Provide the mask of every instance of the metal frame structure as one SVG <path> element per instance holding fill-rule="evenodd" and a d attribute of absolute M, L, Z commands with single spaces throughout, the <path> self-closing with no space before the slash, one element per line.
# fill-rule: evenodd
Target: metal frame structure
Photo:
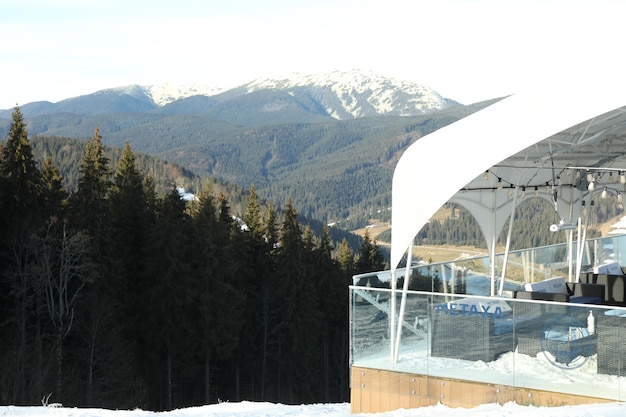
<path fill-rule="evenodd" d="M 626 83 L 610 83 L 604 88 L 596 82 L 589 85 L 550 86 L 509 96 L 476 113 L 420 139 L 406 150 L 398 163 L 393 177 L 392 204 L 391 289 L 396 292 L 396 271 L 405 255 L 408 275 L 414 238 L 440 207 L 450 201 L 468 209 L 477 221 L 486 240 L 491 262 L 491 295 L 501 294 L 503 289 L 495 287 L 495 255 L 497 239 L 507 221 L 515 218 L 515 209 L 524 199 L 532 196 L 547 199 L 555 206 L 555 231 L 565 230 L 571 250 L 575 227 L 579 230 L 578 238 L 584 241 L 587 209 L 597 193 L 610 193 L 620 196 L 626 189 Z M 402 320 L 409 280 L 405 278 L 398 316 L 395 296 L 391 300 L 390 326 L 392 330 L 391 356 L 394 363 L 397 359 L 403 325 Z M 575 280 L 579 273 L 581 253 L 573 254 L 569 252 L 569 280 Z"/>

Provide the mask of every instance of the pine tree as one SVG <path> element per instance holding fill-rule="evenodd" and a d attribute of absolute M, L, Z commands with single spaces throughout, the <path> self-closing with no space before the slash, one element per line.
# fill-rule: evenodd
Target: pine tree
<path fill-rule="evenodd" d="M 242 320 L 243 291 L 235 286 L 236 272 L 232 249 L 232 225 L 230 220 L 224 224 L 223 220 L 231 217 L 222 212 L 218 215 L 213 199 L 206 188 L 200 195 L 198 207 L 193 217 L 197 254 L 195 258 L 195 290 L 198 322 L 200 339 L 201 356 L 204 363 L 204 403 L 211 403 L 211 388 L 213 368 L 217 360 L 228 359 L 238 344 Z M 223 195 L 220 199 L 220 210 L 226 210 L 228 206 Z"/>
<path fill-rule="evenodd" d="M 144 193 L 146 206 L 146 210 L 147 214 L 150 218 L 147 223 L 151 223 L 155 216 L 158 198 L 155 189 L 153 174 L 150 172 L 145 176 L 144 187 Z"/>
<path fill-rule="evenodd" d="M 323 261 L 324 262 L 332 262 L 332 256 L 333 246 L 329 231 L 328 226 L 324 225 L 322 232 L 318 249 L 319 254 Z"/>
<path fill-rule="evenodd" d="M 9 296 L 8 301 L 1 303 L 0 317 L 4 323 L 11 323 L 12 329 L 5 328 L 4 332 L 9 336 L 0 345 L 4 345 L 3 352 L 11 352 L 11 356 L 4 361 L 11 365 L 2 370 L 4 378 L 11 380 L 13 388 L 13 402 L 23 404 L 32 389 L 41 383 L 41 378 L 33 368 L 39 364 L 37 346 L 41 346 L 41 332 L 32 326 L 39 318 L 40 307 L 38 293 L 40 283 L 33 271 L 33 261 L 37 249 L 33 243 L 36 234 L 44 224 L 44 217 L 41 205 L 42 181 L 41 174 L 34 159 L 26 128 L 21 111 L 17 106 L 13 113 L 8 137 L 3 147 L 0 169 L 1 187 L 0 209 L 2 221 L 0 235 L 0 289 L 4 296 Z M 34 349 L 29 340 L 38 340 Z"/>
<path fill-rule="evenodd" d="M 12 114 L 12 120 L 7 141 L 3 147 L 0 169 L 0 175 L 3 179 L 3 184 L 5 196 L 0 203 L 4 219 L 11 219 L 9 224 L 16 228 L 22 228 L 39 224 L 41 220 L 39 206 L 42 187 L 42 176 L 33 155 L 22 113 L 17 106 Z"/>
<path fill-rule="evenodd" d="M 249 232 L 250 231 L 253 239 L 258 239 L 263 233 L 262 224 L 259 205 L 254 185 L 253 187 L 251 185 L 243 220 Z"/>
<path fill-rule="evenodd" d="M 191 276 L 192 251 L 190 238 L 193 234 L 187 209 L 177 190 L 173 188 L 158 204 L 156 221 L 149 239 L 146 275 L 150 280 L 145 296 L 149 309 L 146 315 L 142 318 L 142 339 L 137 342 L 141 353 L 139 365 L 148 391 L 148 406 L 153 409 L 172 409 L 174 402 L 175 369 L 181 355 L 185 354 L 190 347 L 192 331 L 190 327 L 191 319 L 189 312 L 194 297 Z"/>
<path fill-rule="evenodd" d="M 86 230 L 89 235 L 95 238 L 95 249 L 98 253 L 102 244 L 104 226 L 108 220 L 108 194 L 112 184 L 110 178 L 112 173 L 109 164 L 109 160 L 105 155 L 99 128 L 96 128 L 91 141 L 87 143 L 80 169 L 81 176 L 78 182 L 78 188 L 70 199 L 74 227 L 79 230 Z"/>
<path fill-rule="evenodd" d="M 226 229 L 230 234 L 231 229 L 235 226 L 233 217 L 230 212 L 230 208 L 228 200 L 225 194 L 221 192 L 218 198 L 218 219 L 222 224 L 227 226 Z"/>
<path fill-rule="evenodd" d="M 279 239 L 278 222 L 278 218 L 277 209 L 271 205 L 270 205 L 267 210 L 264 226 L 264 233 L 266 242 L 270 249 L 270 252 L 272 252 L 278 247 Z"/>
<path fill-rule="evenodd" d="M 85 398 L 91 402 L 94 388 L 94 370 L 97 362 L 112 353 L 111 345 L 107 345 L 108 340 L 114 339 L 117 328 L 107 326 L 107 320 L 113 320 L 112 313 L 116 306 L 102 296 L 104 288 L 111 284 L 110 280 L 114 273 L 112 266 L 114 258 L 111 254 L 110 236 L 107 229 L 110 219 L 109 193 L 111 186 L 109 159 L 105 156 L 100 131 L 96 127 L 92 139 L 87 143 L 79 170 L 80 174 L 76 191 L 69 197 L 69 225 L 72 233 L 82 232 L 89 236 L 93 253 L 92 260 L 96 266 L 97 274 L 84 290 L 84 314 L 79 317 L 76 326 L 81 328 L 89 342 L 85 349 L 77 355 L 85 360 L 84 367 L 86 377 Z M 99 338 L 102 334 L 107 334 L 107 340 Z M 113 329 L 107 333 L 103 329 Z"/>
<path fill-rule="evenodd" d="M 306 401 L 312 398 L 314 387 L 318 386 L 317 381 L 318 373 L 313 371 L 318 368 L 315 357 L 319 347 L 320 318 L 319 301 L 311 265 L 307 260 L 307 255 L 301 229 L 293 203 L 291 198 L 287 204 L 281 229 L 280 244 L 277 261 L 277 273 L 279 281 L 277 285 L 277 301 L 282 307 L 282 319 L 280 331 L 279 347 L 281 351 L 279 360 L 288 369 L 281 369 L 287 384 L 288 401 Z"/>
<path fill-rule="evenodd" d="M 121 363 L 141 363 L 140 357 L 143 353 L 137 348 L 140 344 L 145 326 L 145 317 L 150 313 L 147 292 L 151 282 L 150 277 L 145 275 L 148 239 L 154 219 L 154 213 L 149 212 L 149 204 L 146 197 L 142 174 L 137 170 L 135 155 L 127 141 L 116 169 L 107 199 L 108 219 L 103 231 L 107 243 L 106 254 L 107 276 L 97 283 L 93 304 L 99 308 L 99 320 L 93 322 L 92 329 L 96 323 L 105 328 L 111 328 L 112 323 L 117 323 L 117 328 L 109 332 L 111 338 L 102 341 L 103 345 L 110 347 L 106 350 L 99 350 L 99 355 Z M 120 337 L 124 338 L 134 349 L 129 352 L 126 345 L 113 345 L 114 341 Z M 88 390 L 97 388 L 88 386 Z M 125 348 L 127 353 L 121 353 Z"/>
<path fill-rule="evenodd" d="M 47 157 L 44 162 L 42 176 L 43 185 L 42 198 L 45 209 L 49 216 L 57 216 L 64 217 L 67 207 L 69 194 L 63 185 L 63 179 L 57 166 L 53 165 L 51 157 Z"/>
<path fill-rule="evenodd" d="M 354 253 L 350 247 L 348 243 L 346 238 L 344 237 L 340 244 L 339 248 L 338 259 L 341 270 L 349 273 L 353 273 L 355 269 L 354 257 Z"/>
<path fill-rule="evenodd" d="M 126 302 L 133 304 L 138 300 L 133 300 L 144 286 L 139 280 L 145 265 L 145 247 L 150 224 L 146 221 L 149 219 L 148 208 L 142 176 L 135 164 L 135 157 L 127 141 L 121 157 L 118 163 L 114 179 L 114 183 L 110 191 L 110 219 L 107 227 L 109 238 L 111 255 L 115 266 L 116 288 L 121 292 L 120 296 L 128 295 L 132 298 Z"/>
<path fill-rule="evenodd" d="M 384 256 L 379 251 L 375 240 L 371 240 L 368 229 L 366 231 L 360 246 L 358 259 L 356 265 L 357 273 L 364 273 L 384 270 L 385 266 Z"/>
<path fill-rule="evenodd" d="M 237 385 L 246 385 L 247 398 L 266 400 L 268 365 L 270 358 L 271 339 L 272 332 L 277 321 L 277 312 L 273 305 L 276 285 L 275 258 L 277 239 L 276 210 L 268 208 L 266 219 L 261 218 L 260 209 L 254 187 L 251 187 L 244 215 L 245 231 L 238 235 L 236 246 L 238 250 L 236 257 L 238 261 L 238 287 L 245 292 L 245 300 L 242 331 L 234 359 L 236 381 L 240 381 L 243 373 L 245 382 Z M 241 389 L 237 388 L 235 397 L 239 399 Z"/>
<path fill-rule="evenodd" d="M 305 252 L 313 254 L 314 250 L 314 235 L 312 229 L 309 224 L 304 227 L 303 241 Z"/>
<path fill-rule="evenodd" d="M 348 365 L 344 362 L 345 354 L 342 350 L 347 349 L 347 333 L 346 324 L 348 320 L 347 313 L 347 288 L 350 280 L 340 269 L 338 261 L 334 260 L 331 255 L 333 248 L 328 228 L 324 226 L 317 246 L 313 250 L 314 259 L 313 264 L 313 274 L 320 302 L 321 326 L 319 361 L 319 366 L 321 370 L 321 380 L 319 397 L 325 402 L 336 401 L 341 397 L 335 396 L 343 391 L 339 381 L 347 381 L 346 377 Z"/>

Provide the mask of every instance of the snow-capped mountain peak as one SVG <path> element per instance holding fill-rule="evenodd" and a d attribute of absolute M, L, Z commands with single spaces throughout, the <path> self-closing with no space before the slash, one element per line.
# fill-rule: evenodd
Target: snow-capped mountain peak
<path fill-rule="evenodd" d="M 444 98 L 427 86 L 397 79 L 362 70 L 337 70 L 323 73 L 292 73 L 264 78 L 260 78 L 236 88 L 239 94 L 248 94 L 261 90 L 275 90 L 287 92 L 294 97 L 309 101 L 313 101 L 330 116 L 337 119 L 349 119 L 377 115 L 396 115 L 405 116 L 421 114 L 443 109 L 457 103 Z M 162 106 L 180 99 L 196 95 L 213 96 L 229 90 L 228 88 L 204 84 L 191 84 L 179 85 L 165 83 L 143 87 L 156 105 Z"/>
<path fill-rule="evenodd" d="M 293 73 L 283 77 L 260 79 L 253 81 L 245 86 L 248 92 L 264 89 L 283 90 L 295 95 L 299 91 L 306 89 L 312 97 L 321 103 L 329 115 L 338 119 L 357 118 L 375 114 L 388 115 L 410 115 L 421 114 L 445 108 L 454 103 L 442 97 L 433 90 L 423 85 L 399 80 L 360 70 L 344 71 L 338 70 L 324 73 L 310 74 Z"/>

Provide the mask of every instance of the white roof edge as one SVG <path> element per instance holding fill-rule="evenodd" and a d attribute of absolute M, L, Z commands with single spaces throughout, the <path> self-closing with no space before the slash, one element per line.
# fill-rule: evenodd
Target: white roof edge
<path fill-rule="evenodd" d="M 609 90 L 598 85 L 554 86 L 522 92 L 508 97 L 476 113 L 423 137 L 408 148 L 397 163 L 392 182 L 392 228 L 391 271 L 395 270 L 416 235 L 442 205 L 449 201 L 455 193 L 479 175 L 510 156 L 561 131 L 626 104 L 626 83 L 614 83 Z"/>

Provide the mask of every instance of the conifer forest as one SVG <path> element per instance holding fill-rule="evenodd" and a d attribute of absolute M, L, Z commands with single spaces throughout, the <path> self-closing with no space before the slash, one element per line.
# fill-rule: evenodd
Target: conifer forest
<path fill-rule="evenodd" d="M 353 274 L 384 269 L 384 261 L 373 240 L 366 236 L 356 254 L 343 242 L 335 248 L 326 229 L 319 235 L 300 224 L 292 200 L 281 210 L 259 201 L 252 186 L 241 218 L 232 214 L 228 198 L 206 186 L 192 201 L 183 200 L 176 188 L 157 193 L 151 173 L 141 172 L 128 142 L 115 165 L 105 151 L 98 128 L 86 143 L 74 189 L 66 188 L 59 167 L 49 156 L 41 164 L 34 159 L 27 128 L 19 108 L 14 109 L 8 137 L 1 143 L 0 174 L 0 404 L 39 405 L 44 397 L 66 406 L 161 410 L 225 401 L 272 401 L 286 403 L 339 402 L 348 401 L 348 288 Z"/>

